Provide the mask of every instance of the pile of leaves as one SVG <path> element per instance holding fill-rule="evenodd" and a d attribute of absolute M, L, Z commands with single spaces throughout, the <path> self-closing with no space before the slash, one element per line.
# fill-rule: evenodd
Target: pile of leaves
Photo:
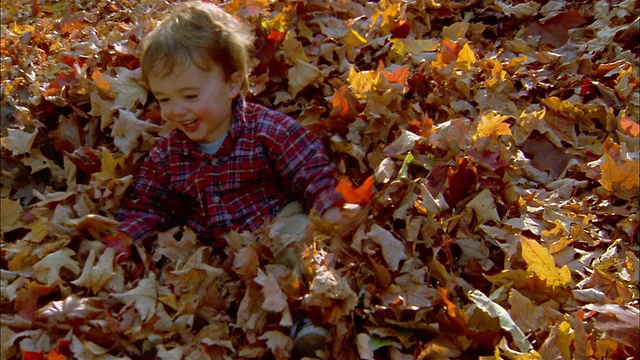
<path fill-rule="evenodd" d="M 2 359 L 144 359 L 290 358 L 292 343 L 289 330 L 301 311 L 329 331 L 330 344 L 325 357 L 336 359 L 551 359 L 637 359 L 639 311 L 638 274 L 638 144 L 640 97 L 638 92 L 637 1 L 430 0 L 365 2 L 361 1 L 236 0 L 222 4 L 225 10 L 246 21 L 257 33 L 249 99 L 293 116 L 324 140 L 344 180 L 340 191 L 363 208 L 352 229 L 334 229 L 317 222 L 298 236 L 281 235 L 278 221 L 268 220 L 258 232 L 229 233 L 223 252 L 204 246 L 188 228 L 161 233 L 149 251 L 139 247 L 130 261 L 118 261 L 100 240 L 115 228 L 114 214 L 143 157 L 169 128 L 160 119 L 158 107 L 139 82 L 138 43 L 171 6 L 161 1 L 98 0 L 2 1 L 1 50 L 2 132 L 1 355 Z"/>

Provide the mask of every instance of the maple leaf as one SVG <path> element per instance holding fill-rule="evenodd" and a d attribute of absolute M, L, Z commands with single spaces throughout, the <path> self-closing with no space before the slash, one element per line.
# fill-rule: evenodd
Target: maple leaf
<path fill-rule="evenodd" d="M 270 272 L 266 274 L 259 269 L 257 276 L 254 280 L 258 284 L 262 285 L 262 289 L 264 300 L 261 307 L 265 310 L 273 312 L 281 312 L 287 308 L 287 302 L 286 297 L 280 286 L 276 277 Z"/>
<path fill-rule="evenodd" d="M 373 177 L 369 176 L 358 188 L 353 187 L 349 178 L 345 177 L 341 178 L 335 190 L 342 195 L 346 202 L 354 204 L 358 204 L 365 205 L 369 203 L 371 199 L 373 192 Z"/>
<path fill-rule="evenodd" d="M 102 311 L 95 307 L 96 303 L 95 299 L 84 298 L 80 298 L 73 294 L 60 301 L 54 301 L 39 309 L 36 313 L 36 318 L 46 320 L 50 326 L 67 323 L 80 322 L 87 320 Z"/>
<path fill-rule="evenodd" d="M 103 180 L 107 180 L 116 179 L 119 173 L 118 169 L 122 169 L 125 168 L 126 160 L 126 156 L 116 157 L 104 147 L 102 151 L 101 162 L 101 171 L 91 175 L 97 179 Z"/>
<path fill-rule="evenodd" d="M 1 141 L 3 147 L 11 151 L 13 155 L 16 155 L 28 153 L 31 149 L 38 133 L 37 127 L 32 133 L 21 130 L 9 128 L 7 129 L 8 135 L 4 137 L 0 138 L 0 143 Z"/>
<path fill-rule="evenodd" d="M 524 237 L 521 237 L 522 254 L 528 266 L 528 269 L 541 279 L 545 281 L 549 286 L 568 286 L 571 282 L 571 276 L 569 268 L 565 266 L 560 269 L 557 268 L 553 257 L 549 252 L 547 248 L 540 244 L 535 240 Z"/>
<path fill-rule="evenodd" d="M 476 216 L 479 224 L 483 224 L 489 221 L 499 222 L 500 220 L 499 214 L 498 214 L 495 201 L 493 195 L 489 189 L 483 189 L 480 193 L 473 198 L 466 206 L 473 209 Z"/>
<path fill-rule="evenodd" d="M 145 278 L 140 280 L 136 288 L 121 294 L 110 294 L 110 295 L 129 307 L 133 306 L 140 316 L 143 322 L 150 320 L 155 313 L 156 308 L 156 304 L 158 300 L 158 287 L 159 285 L 153 273 L 149 278 Z"/>
<path fill-rule="evenodd" d="M 99 78 L 103 81 L 108 81 L 111 85 L 111 89 L 116 95 L 114 101 L 114 107 L 130 111 L 135 109 L 137 104 L 144 104 L 147 99 L 147 89 L 140 84 L 140 69 L 132 70 L 122 67 L 115 68 L 116 76 L 112 77 L 104 74 Z"/>
<path fill-rule="evenodd" d="M 39 298 L 50 294 L 58 290 L 58 288 L 53 286 L 46 286 L 35 282 L 31 282 L 19 290 L 14 305 L 18 315 L 25 319 L 29 320 L 33 319 L 38 308 L 38 302 Z"/>
<path fill-rule="evenodd" d="M 624 198 L 628 198 L 638 193 L 638 188 L 640 185 L 640 180 L 638 174 L 640 162 L 639 158 L 631 159 L 625 159 L 620 155 L 621 151 L 620 147 L 609 139 L 604 144 L 604 151 L 603 160 L 600 166 L 602 173 L 602 177 L 599 181 L 605 189 L 613 192 L 618 196 Z"/>
<path fill-rule="evenodd" d="M 71 282 L 72 284 L 88 288 L 95 294 L 115 276 L 114 266 L 115 250 L 111 248 L 106 248 L 99 258 L 97 264 L 94 264 L 96 256 L 96 251 L 92 249 L 89 254 L 88 258 L 86 259 L 84 267 L 79 278 Z"/>
<path fill-rule="evenodd" d="M 65 268 L 77 275 L 81 271 L 77 261 L 71 258 L 76 254 L 73 250 L 65 248 L 57 251 L 46 256 L 33 266 L 35 278 L 48 285 L 51 285 L 61 280 L 60 277 L 60 269 Z"/>
<path fill-rule="evenodd" d="M 283 358 L 288 357 L 293 347 L 293 339 L 288 335 L 280 331 L 274 330 L 270 330 L 261 335 L 258 339 L 267 341 L 267 346 L 272 352 L 276 358 Z"/>
<path fill-rule="evenodd" d="M 458 56 L 456 62 L 456 67 L 464 72 L 468 72 L 471 71 L 473 66 L 476 62 L 476 55 L 470 47 L 468 43 L 465 43 L 462 48 L 458 53 Z"/>
<path fill-rule="evenodd" d="M 320 78 L 324 76 L 322 72 L 317 67 L 311 63 L 306 62 L 300 59 L 294 59 L 294 67 L 290 68 L 288 74 L 288 89 L 294 99 L 300 91 Z"/>
<path fill-rule="evenodd" d="M 157 128 L 157 125 L 144 121 L 138 119 L 135 114 L 127 110 L 119 109 L 119 116 L 116 118 L 112 127 L 112 135 L 114 138 L 114 144 L 119 148 L 121 152 L 127 155 L 131 154 L 134 149 L 138 146 L 138 140 L 142 133 Z"/>
<path fill-rule="evenodd" d="M 476 132 L 473 136 L 474 141 L 479 138 L 490 137 L 497 137 L 503 135 L 512 135 L 509 124 L 504 122 L 510 118 L 510 117 L 496 113 L 490 113 L 482 116 Z"/>

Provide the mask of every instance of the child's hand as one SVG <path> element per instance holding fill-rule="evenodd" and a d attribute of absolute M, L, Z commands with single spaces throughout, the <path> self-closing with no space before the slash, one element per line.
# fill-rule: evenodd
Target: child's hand
<path fill-rule="evenodd" d="M 103 238 L 102 241 L 108 248 L 114 249 L 119 262 L 128 260 L 131 255 L 131 250 L 133 242 L 132 238 L 122 232 L 117 232 L 117 233 L 109 235 Z"/>
<path fill-rule="evenodd" d="M 326 210 L 321 217 L 314 219 L 312 217 L 312 222 L 317 226 L 322 229 L 330 231 L 336 231 L 342 235 L 348 233 L 359 225 L 364 219 L 366 215 L 366 211 L 364 211 L 360 205 L 347 203 L 340 207 L 333 207 Z"/>

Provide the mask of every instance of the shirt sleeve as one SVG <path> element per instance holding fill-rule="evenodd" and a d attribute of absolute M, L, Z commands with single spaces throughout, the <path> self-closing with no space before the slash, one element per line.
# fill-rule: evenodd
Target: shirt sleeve
<path fill-rule="evenodd" d="M 116 215 L 119 222 L 118 230 L 123 232 L 138 242 L 144 242 L 154 235 L 157 230 L 164 230 L 170 227 L 171 214 L 169 209 L 177 209 L 179 205 L 176 198 L 171 195 L 168 172 L 163 170 L 168 167 L 162 165 L 160 152 L 156 150 L 151 152 L 144 161 L 135 182 L 129 190 Z"/>
<path fill-rule="evenodd" d="M 337 183 L 335 176 L 335 167 L 329 158 L 322 142 L 300 124 L 288 116 L 282 115 L 281 119 L 276 116 L 273 136 L 269 137 L 266 145 L 269 150 L 270 156 L 274 161 L 276 169 L 283 179 L 285 186 L 290 186 L 296 199 L 301 202 L 304 210 L 308 212 L 313 209 L 319 214 L 334 206 L 342 205 L 345 201 L 340 194 L 335 191 Z"/>

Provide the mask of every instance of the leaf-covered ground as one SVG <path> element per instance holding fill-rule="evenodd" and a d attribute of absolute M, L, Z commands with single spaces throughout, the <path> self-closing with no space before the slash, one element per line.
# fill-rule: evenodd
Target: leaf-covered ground
<path fill-rule="evenodd" d="M 372 175 L 374 192 L 358 227 L 347 233 L 316 226 L 299 239 L 280 235 L 277 224 L 268 223 L 257 233 L 230 234 L 223 254 L 202 245 L 188 229 L 174 229 L 161 235 L 150 251 L 120 265 L 99 240 L 114 227 L 114 213 L 142 158 L 168 127 L 160 121 L 158 107 L 139 84 L 137 45 L 170 7 L 162 1 L 96 0 L 29 1 L 2 0 L 1 51 L 2 130 L 1 357 L 5 359 L 150 359 L 289 358 L 292 344 L 288 331 L 293 318 L 301 308 L 331 333 L 327 359 L 625 359 L 638 357 L 638 165 L 639 99 L 637 1 L 418 0 L 414 1 L 291 1 L 239 0 L 224 4 L 225 9 L 248 22 L 257 32 L 250 99 L 293 116 L 324 140 L 340 172 L 358 186 Z"/>

